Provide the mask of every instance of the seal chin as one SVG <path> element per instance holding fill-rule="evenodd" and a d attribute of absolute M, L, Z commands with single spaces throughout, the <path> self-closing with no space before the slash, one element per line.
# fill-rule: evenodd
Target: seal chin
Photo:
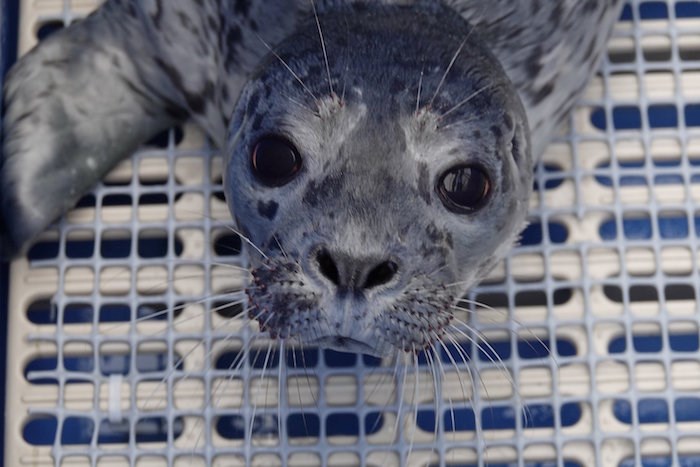
<path fill-rule="evenodd" d="M 386 355 L 382 348 L 376 348 L 365 342 L 360 341 L 351 337 L 336 335 L 334 336 L 325 336 L 309 341 L 309 344 L 318 346 L 322 348 L 332 349 L 338 351 L 352 353 L 357 353 L 369 355 L 382 358 Z"/>

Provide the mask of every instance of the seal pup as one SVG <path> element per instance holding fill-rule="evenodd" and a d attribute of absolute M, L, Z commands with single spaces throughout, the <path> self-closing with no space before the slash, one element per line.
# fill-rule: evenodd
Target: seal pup
<path fill-rule="evenodd" d="M 436 344 L 452 323 L 451 305 L 503 258 L 525 224 L 533 164 L 582 91 L 595 66 L 621 8 L 622 0 L 519 0 L 373 1 L 320 1 L 108 0 L 96 13 L 51 37 L 21 59 L 9 73 L 6 83 L 1 197 L 3 240 L 8 248 L 18 250 L 70 207 L 120 160 L 156 133 L 190 117 L 203 127 L 224 152 L 226 197 L 240 232 L 255 247 L 250 255 L 249 313 L 269 334 L 345 351 L 386 355 L 397 350 L 416 351 Z"/>

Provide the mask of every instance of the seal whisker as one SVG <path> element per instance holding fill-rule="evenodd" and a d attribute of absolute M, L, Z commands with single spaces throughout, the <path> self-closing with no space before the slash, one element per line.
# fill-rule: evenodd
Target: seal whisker
<path fill-rule="evenodd" d="M 284 431 L 286 432 L 283 422 L 282 398 L 283 384 L 282 386 L 283 376 L 285 381 L 288 381 L 288 374 L 286 360 L 285 339 L 280 339 L 279 344 L 278 369 L 277 406 L 277 427 L 278 439 L 280 443 L 286 438 Z M 284 376 L 283 373 L 283 368 L 284 370 Z"/>
<path fill-rule="evenodd" d="M 469 358 L 460 344 L 451 334 L 444 335 L 449 339 L 454 346 L 459 356 L 463 363 L 471 382 L 472 390 L 472 395 L 470 398 L 472 410 L 474 416 L 476 437 L 481 443 L 480 448 L 483 447 L 484 441 L 480 409 L 477 405 L 476 392 L 477 394 L 477 381 L 473 374 L 476 373 L 481 387 L 485 393 L 487 400 L 491 400 L 488 389 L 477 368 L 472 369 L 468 362 Z"/>
<path fill-rule="evenodd" d="M 186 361 L 188 357 L 204 343 L 202 339 L 198 344 L 194 346 L 184 355 L 179 357 L 166 374 L 159 381 L 146 398 L 144 402 L 144 410 L 147 410 L 148 406 L 158 390 L 166 381 L 170 377 L 176 372 L 180 372 L 184 376 L 183 381 L 187 379 L 189 375 L 194 372 L 181 371 L 177 369 L 178 366 Z M 214 330 L 221 328 L 227 323 L 223 322 L 214 328 Z M 233 336 L 235 331 L 229 334 L 226 338 Z"/>
<path fill-rule="evenodd" d="M 559 369 L 559 364 L 553 356 L 551 347 L 538 336 L 534 332 L 534 331 L 520 321 L 510 316 L 506 317 L 520 328 L 524 330 L 535 339 L 540 346 L 548 352 L 548 356 Z M 500 310 L 477 301 L 469 300 L 463 298 L 459 300 L 501 315 L 507 315 L 507 312 Z M 458 303 L 451 307 L 460 311 L 466 311 L 472 314 L 473 310 L 461 307 Z M 458 325 L 467 325 L 464 321 L 454 316 L 453 319 Z M 508 328 L 507 330 L 518 337 L 520 336 L 516 330 Z M 526 344 L 534 351 L 538 350 L 533 345 L 528 342 Z"/>
<path fill-rule="evenodd" d="M 305 414 L 304 409 L 304 405 L 301 393 L 301 389 L 298 378 L 294 379 L 297 390 L 298 398 L 302 421 L 304 428 L 306 436 L 310 436 L 310 433 Z M 308 373 L 308 369 L 304 363 L 304 368 L 303 368 L 306 378 L 308 387 L 310 392 L 315 401 L 313 393 L 311 382 Z M 297 364 L 296 355 L 296 348 L 292 347 L 292 356 L 294 368 L 298 368 Z M 302 354 L 303 356 L 303 349 L 302 344 L 300 344 Z"/>
<path fill-rule="evenodd" d="M 322 49 L 326 70 L 330 94 L 332 97 L 335 93 L 333 88 L 330 69 L 327 51 L 325 42 L 321 26 L 320 21 L 314 0 L 310 0 L 311 5 L 317 28 Z"/>
<path fill-rule="evenodd" d="M 215 408 L 219 405 L 224 395 L 224 392 L 220 390 L 223 383 L 232 381 L 243 365 L 245 365 L 249 350 L 250 341 L 247 341 L 245 346 L 241 350 L 241 352 L 236 355 L 227 369 L 228 376 L 225 378 L 219 378 L 216 383 L 212 391 L 212 396 L 214 399 L 212 404 Z M 202 435 L 205 430 L 201 429 L 198 434 L 192 450 L 193 457 Z M 197 418 L 197 421 L 193 431 L 200 427 L 204 423 L 203 418 Z M 213 348 L 205 355 L 205 359 L 208 359 L 213 353 L 215 349 Z M 232 333 L 223 340 L 225 341 L 229 339 L 234 333 Z"/>
<path fill-rule="evenodd" d="M 420 102 L 423 83 L 424 73 L 424 68 L 422 68 L 420 74 L 417 93 L 416 102 L 415 112 L 416 114 L 419 112 L 420 108 Z"/>
<path fill-rule="evenodd" d="M 132 325 L 151 320 L 166 315 L 171 312 L 176 312 L 184 309 L 189 306 L 204 303 L 213 299 L 224 298 L 241 292 L 239 291 L 230 292 L 210 295 L 198 300 L 195 300 L 183 303 L 172 308 L 166 308 L 160 311 L 126 321 L 117 323 L 101 328 L 103 333 L 114 331 L 122 327 L 128 327 Z M 196 316 L 200 316 L 209 311 L 208 310 L 204 310 L 196 314 Z"/>
<path fill-rule="evenodd" d="M 310 90 L 300 77 L 274 49 L 257 33 L 254 33 L 263 44 L 266 48 L 286 69 L 292 76 L 301 86 L 304 90 L 307 93 L 313 98 L 316 103 L 320 102 L 319 101 L 318 97 Z"/>
<path fill-rule="evenodd" d="M 252 405 L 252 413 L 250 417 L 247 421 L 247 433 L 245 439 L 250 446 L 253 446 L 254 427 L 257 409 L 258 407 L 257 397 L 249 394 L 248 402 Z M 264 379 L 265 371 L 267 367 L 267 363 L 270 353 L 271 343 L 268 339 L 267 345 L 267 349 L 264 363 L 262 368 L 260 380 L 261 384 L 265 383 Z M 259 348 L 252 362 L 257 362 L 260 354 L 261 349 Z M 253 377 L 251 377 L 250 385 L 252 389 L 252 383 Z M 265 396 L 265 402 L 267 397 L 267 390 Z"/>
<path fill-rule="evenodd" d="M 434 440 L 438 440 L 439 427 L 440 423 L 441 390 L 442 386 L 440 376 L 437 371 L 438 369 L 433 357 L 439 360 L 439 356 L 435 352 L 435 346 L 431 343 L 424 351 L 429 370 L 432 377 L 433 389 L 434 390 L 433 397 L 434 423 L 434 430 L 433 432 Z"/>
<path fill-rule="evenodd" d="M 419 375 L 420 371 L 418 359 L 418 354 L 414 343 L 413 345 L 413 351 L 411 354 L 413 358 L 413 368 L 415 377 L 414 380 L 414 385 L 412 399 L 413 406 L 412 423 L 408 452 L 406 458 L 406 463 L 401 465 L 408 465 L 415 443 L 415 436 L 417 427 L 418 413 L 418 405 L 419 407 L 418 397 L 420 382 L 420 377 Z"/>
<path fill-rule="evenodd" d="M 451 353 L 448 349 L 441 336 L 436 336 L 436 340 L 442 348 L 445 353 L 450 361 L 452 366 L 456 372 L 461 391 L 462 391 L 462 396 L 467 400 L 467 394 L 466 387 L 463 381 L 461 372 L 459 367 L 456 362 Z M 450 414 L 453 431 L 453 437 L 456 441 L 457 437 L 456 419 L 454 402 L 451 397 L 449 397 L 450 407 Z M 443 373 L 447 374 L 446 373 L 446 369 L 445 371 L 443 367 Z"/>
<path fill-rule="evenodd" d="M 515 390 L 516 388 L 515 383 L 512 379 L 510 372 L 507 366 L 493 346 L 483 334 L 472 327 L 461 321 L 461 325 L 466 327 L 468 331 L 479 337 L 477 341 L 454 324 L 449 324 L 450 328 L 456 331 L 461 335 L 476 345 L 478 349 L 488 358 L 491 363 L 500 368 L 503 373 L 507 376 L 508 380 Z"/>
<path fill-rule="evenodd" d="M 257 246 L 246 236 L 244 235 L 238 230 L 229 225 L 226 225 L 227 229 L 236 234 L 246 243 L 249 245 L 256 251 L 265 259 L 269 260 L 270 258 Z"/>
<path fill-rule="evenodd" d="M 462 41 L 456 51 L 453 55 L 445 71 L 442 76 L 434 93 L 428 104 L 431 108 L 440 91 L 449 73 L 461 52 L 463 48 L 467 42 L 471 33 L 472 28 L 469 33 Z"/>
<path fill-rule="evenodd" d="M 208 310 L 203 310 L 200 312 L 186 318 L 178 319 L 178 324 L 181 325 L 196 319 L 200 319 L 203 314 L 207 313 L 216 312 L 222 309 L 225 309 L 233 305 L 244 304 L 246 300 L 241 300 L 239 301 L 233 301 Z M 247 317 L 241 316 L 245 314 L 242 310 L 238 315 L 231 317 L 225 319 L 227 320 L 220 324 L 217 328 L 222 325 L 226 325 L 238 320 L 248 319 Z M 151 333 L 142 333 L 141 335 L 145 337 L 149 337 L 156 336 L 162 334 L 162 330 L 157 330 Z"/>
<path fill-rule="evenodd" d="M 315 393 L 314 393 L 312 384 L 305 358 L 305 355 L 302 342 L 300 342 L 301 350 L 302 363 L 305 377 L 306 378 L 310 393 L 316 407 L 317 408 L 319 407 L 319 403 Z"/>
<path fill-rule="evenodd" d="M 441 120 L 458 109 L 472 100 L 482 93 L 486 91 L 495 87 L 495 84 L 489 84 L 482 87 L 475 91 L 452 107 L 440 115 L 438 116 L 438 120 Z"/>
<path fill-rule="evenodd" d="M 484 353 L 490 362 L 495 365 L 504 376 L 505 376 L 511 387 L 518 403 L 522 406 L 523 397 L 519 391 L 516 383 L 509 369 L 503 360 L 490 343 L 482 334 L 463 322 L 460 323 L 468 329 L 468 330 L 478 336 L 480 341 L 484 343 L 488 351 L 485 349 L 463 331 L 453 324 L 450 324 L 449 327 L 474 343 L 480 351 Z M 525 411 L 529 411 L 527 407 Z"/>

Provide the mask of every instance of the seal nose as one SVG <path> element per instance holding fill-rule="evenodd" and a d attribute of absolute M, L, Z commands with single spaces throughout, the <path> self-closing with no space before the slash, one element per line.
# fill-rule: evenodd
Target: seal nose
<path fill-rule="evenodd" d="M 398 266 L 394 261 L 369 257 L 357 258 L 341 253 L 332 253 L 323 247 L 316 252 L 315 261 L 319 272 L 339 289 L 348 289 L 356 291 L 367 290 L 390 282 L 398 272 Z"/>

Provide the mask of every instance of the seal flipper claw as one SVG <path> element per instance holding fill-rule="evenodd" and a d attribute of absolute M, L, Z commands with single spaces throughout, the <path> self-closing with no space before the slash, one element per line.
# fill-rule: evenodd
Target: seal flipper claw
<path fill-rule="evenodd" d="M 188 113 L 177 103 L 181 97 L 166 75 L 153 62 L 158 52 L 144 24 L 145 16 L 133 2 L 109 1 L 99 10 L 82 21 L 54 34 L 18 62 L 8 74 L 5 87 L 4 147 L 0 178 L 2 238 L 7 244 L 19 250 L 46 228 L 49 223 L 68 210 L 118 162 L 132 153 L 142 142 L 185 118 Z"/>

